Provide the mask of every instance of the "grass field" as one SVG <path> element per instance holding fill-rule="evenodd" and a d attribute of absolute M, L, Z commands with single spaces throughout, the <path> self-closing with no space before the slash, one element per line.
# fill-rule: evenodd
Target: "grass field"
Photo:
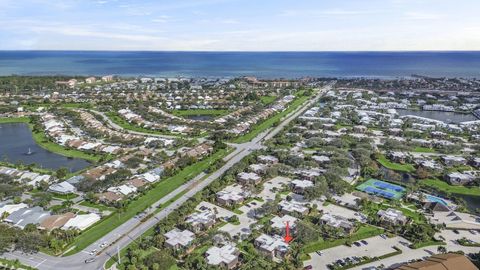
<path fill-rule="evenodd" d="M 116 112 L 108 112 L 106 114 L 109 119 L 116 124 L 125 129 L 138 132 L 147 133 L 147 134 L 166 135 L 178 136 L 178 134 L 175 134 L 168 132 L 153 130 L 141 127 L 135 124 L 130 123 L 123 118 L 119 116 Z"/>
<path fill-rule="evenodd" d="M 406 172 L 410 173 L 415 172 L 415 169 L 413 165 L 409 164 L 401 164 L 392 162 L 382 155 L 377 160 L 381 165 L 389 169 L 397 171 Z"/>
<path fill-rule="evenodd" d="M 88 229 L 76 238 L 75 241 L 66 248 L 75 247 L 64 255 L 66 256 L 74 254 L 82 250 L 103 236 L 133 217 L 138 213 L 142 212 L 157 201 L 165 196 L 206 169 L 216 161 L 225 156 L 228 151 L 226 148 L 222 150 L 218 151 L 203 160 L 185 168 L 175 175 L 169 178 L 162 180 L 151 189 L 147 191 L 147 193 L 136 200 L 132 201 L 123 212 L 117 212 L 106 218 Z"/>
<path fill-rule="evenodd" d="M 247 134 L 241 136 L 234 139 L 233 142 L 238 143 L 242 143 L 247 142 L 251 140 L 259 134 L 267 129 L 271 127 L 283 117 L 293 111 L 305 102 L 311 97 L 309 96 L 305 96 L 301 95 L 296 98 L 289 106 L 286 110 L 280 112 L 260 123 L 255 125 Z"/>
<path fill-rule="evenodd" d="M 17 118 L 0 118 L 0 123 L 27 123 L 32 131 L 32 136 L 36 143 L 41 147 L 51 152 L 62 155 L 67 157 L 84 159 L 91 162 L 98 162 L 102 156 L 100 155 L 86 153 L 78 150 L 72 149 L 68 149 L 64 147 L 49 140 L 46 136 L 44 132 L 35 132 L 31 129 L 33 128 L 28 117 L 21 117 Z"/>
<path fill-rule="evenodd" d="M 268 105 L 274 102 L 277 98 L 276 96 L 261 96 L 260 99 L 263 105 Z"/>
<path fill-rule="evenodd" d="M 106 206 L 102 204 L 98 204 L 92 203 L 88 201 L 83 201 L 79 204 L 82 206 L 88 207 L 95 208 L 101 211 L 113 211 L 117 210 L 115 208 Z"/>
<path fill-rule="evenodd" d="M 345 244 L 347 242 L 352 242 L 371 237 L 382 234 L 384 230 L 379 228 L 368 225 L 362 225 L 357 231 L 350 236 L 344 238 L 338 239 L 331 241 L 319 240 L 319 241 L 308 244 L 303 247 L 303 252 L 308 254 L 309 253 Z"/>
<path fill-rule="evenodd" d="M 226 115 L 230 112 L 229 110 L 211 109 L 192 109 L 188 110 L 174 110 L 169 113 L 171 113 L 176 116 L 181 116 L 181 117 L 185 116 L 198 115 L 206 115 L 211 116 L 218 117 Z"/>
<path fill-rule="evenodd" d="M 438 152 L 434 149 L 426 147 L 416 147 L 412 150 L 415 152 L 424 153 L 435 153 Z"/>
<path fill-rule="evenodd" d="M 438 179 L 426 179 L 419 182 L 422 186 L 427 187 L 431 187 L 438 190 L 447 193 L 449 193 L 467 195 L 480 196 L 480 189 L 479 187 L 475 187 L 453 186 L 448 184 L 448 183 Z"/>

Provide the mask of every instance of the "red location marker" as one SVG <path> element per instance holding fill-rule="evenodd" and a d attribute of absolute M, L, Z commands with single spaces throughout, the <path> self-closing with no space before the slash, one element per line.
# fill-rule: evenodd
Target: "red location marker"
<path fill-rule="evenodd" d="M 294 238 L 292 237 L 291 237 L 289 229 L 289 223 L 287 220 L 286 225 L 286 233 L 284 239 L 284 240 L 287 244 Z"/>

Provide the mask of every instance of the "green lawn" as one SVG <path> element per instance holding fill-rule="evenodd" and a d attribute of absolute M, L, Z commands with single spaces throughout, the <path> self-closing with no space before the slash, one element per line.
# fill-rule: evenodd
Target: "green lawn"
<path fill-rule="evenodd" d="M 31 120 L 27 117 L 8 117 L 6 118 L 0 118 L 0 123 L 29 123 L 30 121 Z"/>
<path fill-rule="evenodd" d="M 274 102 L 277 98 L 276 96 L 261 96 L 260 99 L 263 105 L 268 105 Z"/>
<path fill-rule="evenodd" d="M 80 195 L 75 194 L 71 193 L 73 194 L 62 194 L 52 193 L 53 198 L 63 200 L 72 200 L 78 197 Z"/>
<path fill-rule="evenodd" d="M 278 113 L 271 117 L 260 123 L 255 125 L 247 134 L 241 136 L 234 139 L 233 142 L 238 143 L 242 143 L 247 142 L 251 140 L 259 134 L 267 129 L 271 127 L 283 117 L 293 111 L 298 107 L 308 100 L 310 96 L 299 95 L 294 101 L 292 101 L 288 108 L 282 112 Z"/>
<path fill-rule="evenodd" d="M 216 152 L 210 156 L 196 163 L 185 168 L 175 175 L 161 181 L 151 189 L 147 191 L 147 193 L 136 200 L 132 201 L 127 207 L 124 212 L 118 212 L 111 215 L 88 229 L 76 238 L 74 242 L 67 247 L 67 249 L 74 246 L 75 248 L 66 253 L 66 256 L 74 254 L 82 250 L 103 236 L 144 210 L 174 190 L 206 169 L 212 164 L 225 156 L 228 151 L 227 149 L 223 149 Z"/>
<path fill-rule="evenodd" d="M 144 128 L 138 125 L 130 123 L 120 116 L 115 112 L 107 112 L 106 114 L 109 119 L 116 124 L 125 129 L 133 131 L 145 133 L 150 134 L 163 135 L 167 135 L 178 136 L 178 134 L 174 134 L 169 132 L 155 130 Z"/>
<path fill-rule="evenodd" d="M 397 171 L 407 172 L 411 173 L 416 171 L 413 165 L 411 164 L 401 164 L 392 162 L 382 155 L 377 160 L 381 165 L 389 169 Z"/>
<path fill-rule="evenodd" d="M 330 241 L 325 241 L 322 239 L 316 242 L 310 243 L 303 247 L 303 252 L 307 254 L 313 252 L 320 250 L 326 249 L 345 244 L 347 241 L 352 242 L 371 237 L 382 234 L 384 230 L 379 228 L 368 225 L 362 225 L 355 233 L 348 237 L 343 238 Z"/>
<path fill-rule="evenodd" d="M 211 116 L 218 117 L 226 115 L 230 112 L 229 110 L 213 109 L 191 109 L 187 110 L 174 110 L 169 113 L 171 113 L 176 116 L 181 116 L 181 117 L 185 116 L 198 115 L 206 115 Z"/>
<path fill-rule="evenodd" d="M 416 147 L 412 150 L 415 152 L 424 153 L 436 153 L 436 150 L 431 148 L 425 147 Z"/>
<path fill-rule="evenodd" d="M 431 187 L 443 192 L 450 193 L 466 195 L 480 196 L 480 188 L 478 187 L 472 187 L 456 186 L 450 185 L 446 182 L 438 179 L 426 179 L 424 180 L 420 180 L 420 184 L 423 186 L 427 187 Z"/>
<path fill-rule="evenodd" d="M 95 208 L 101 211 L 114 211 L 117 210 L 113 207 L 109 207 L 101 204 L 97 204 L 87 201 L 82 201 L 79 205 L 87 207 Z"/>
<path fill-rule="evenodd" d="M 68 149 L 64 147 L 49 140 L 46 136 L 44 132 L 35 132 L 31 129 L 33 128 L 28 117 L 21 117 L 17 118 L 0 118 L 0 123 L 27 123 L 32 131 L 32 136 L 36 143 L 41 147 L 51 152 L 59 154 L 67 157 L 78 158 L 87 160 L 91 162 L 98 162 L 102 156 L 100 155 L 86 153 L 78 150 L 72 149 Z"/>

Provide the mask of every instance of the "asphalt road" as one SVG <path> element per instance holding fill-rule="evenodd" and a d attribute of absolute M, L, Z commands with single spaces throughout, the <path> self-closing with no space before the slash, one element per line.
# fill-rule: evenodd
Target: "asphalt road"
<path fill-rule="evenodd" d="M 118 249 L 122 249 L 139 237 L 146 231 L 178 208 L 190 198 L 220 177 L 235 164 L 255 150 L 263 148 L 262 141 L 270 139 L 277 134 L 289 123 L 302 113 L 332 87 L 333 83 L 321 89 L 316 97 L 310 100 L 282 119 L 279 125 L 260 134 L 249 142 L 241 144 L 229 144 L 236 148 L 233 152 L 226 157 L 226 164 L 212 174 L 205 178 L 205 175 L 200 175 L 194 178 L 160 200 L 147 210 L 147 214 L 155 211 L 157 206 L 165 203 L 180 193 L 186 192 L 174 202 L 154 215 L 154 216 L 144 222 L 140 222 L 141 218 L 136 217 L 129 220 L 106 235 L 82 251 L 73 255 L 65 257 L 57 257 L 48 255 L 43 253 L 31 254 L 25 254 L 18 252 L 3 253 L 2 257 L 13 260 L 17 259 L 24 264 L 43 270 L 71 269 L 72 270 L 85 270 L 104 269 L 104 264 L 111 256 L 115 256 Z M 96 261 L 86 264 L 85 260 L 95 256 L 90 254 L 92 250 L 96 250 Z M 103 116 L 115 128 L 123 129 L 112 122 L 105 115 L 100 112 L 96 112 Z M 103 243 L 111 244 L 102 250 L 99 246 Z M 142 136 L 147 134 L 140 133 Z"/>

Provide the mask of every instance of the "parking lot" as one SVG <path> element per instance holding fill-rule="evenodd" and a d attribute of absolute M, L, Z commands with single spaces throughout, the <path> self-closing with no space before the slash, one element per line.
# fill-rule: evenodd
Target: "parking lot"
<path fill-rule="evenodd" d="M 340 259 L 344 259 L 348 257 L 357 257 L 368 256 L 370 257 L 381 256 L 395 251 L 394 246 L 396 246 L 401 249 L 406 248 L 405 245 L 410 243 L 402 237 L 385 238 L 385 239 L 379 236 L 368 238 L 364 240 L 369 244 L 362 244 L 359 246 L 353 245 L 350 247 L 343 245 L 324 250 L 322 250 L 321 255 L 317 253 L 310 253 L 311 259 L 304 262 L 304 266 L 311 265 L 315 269 L 323 270 L 324 269 L 329 269 L 326 265 L 331 264 Z"/>

